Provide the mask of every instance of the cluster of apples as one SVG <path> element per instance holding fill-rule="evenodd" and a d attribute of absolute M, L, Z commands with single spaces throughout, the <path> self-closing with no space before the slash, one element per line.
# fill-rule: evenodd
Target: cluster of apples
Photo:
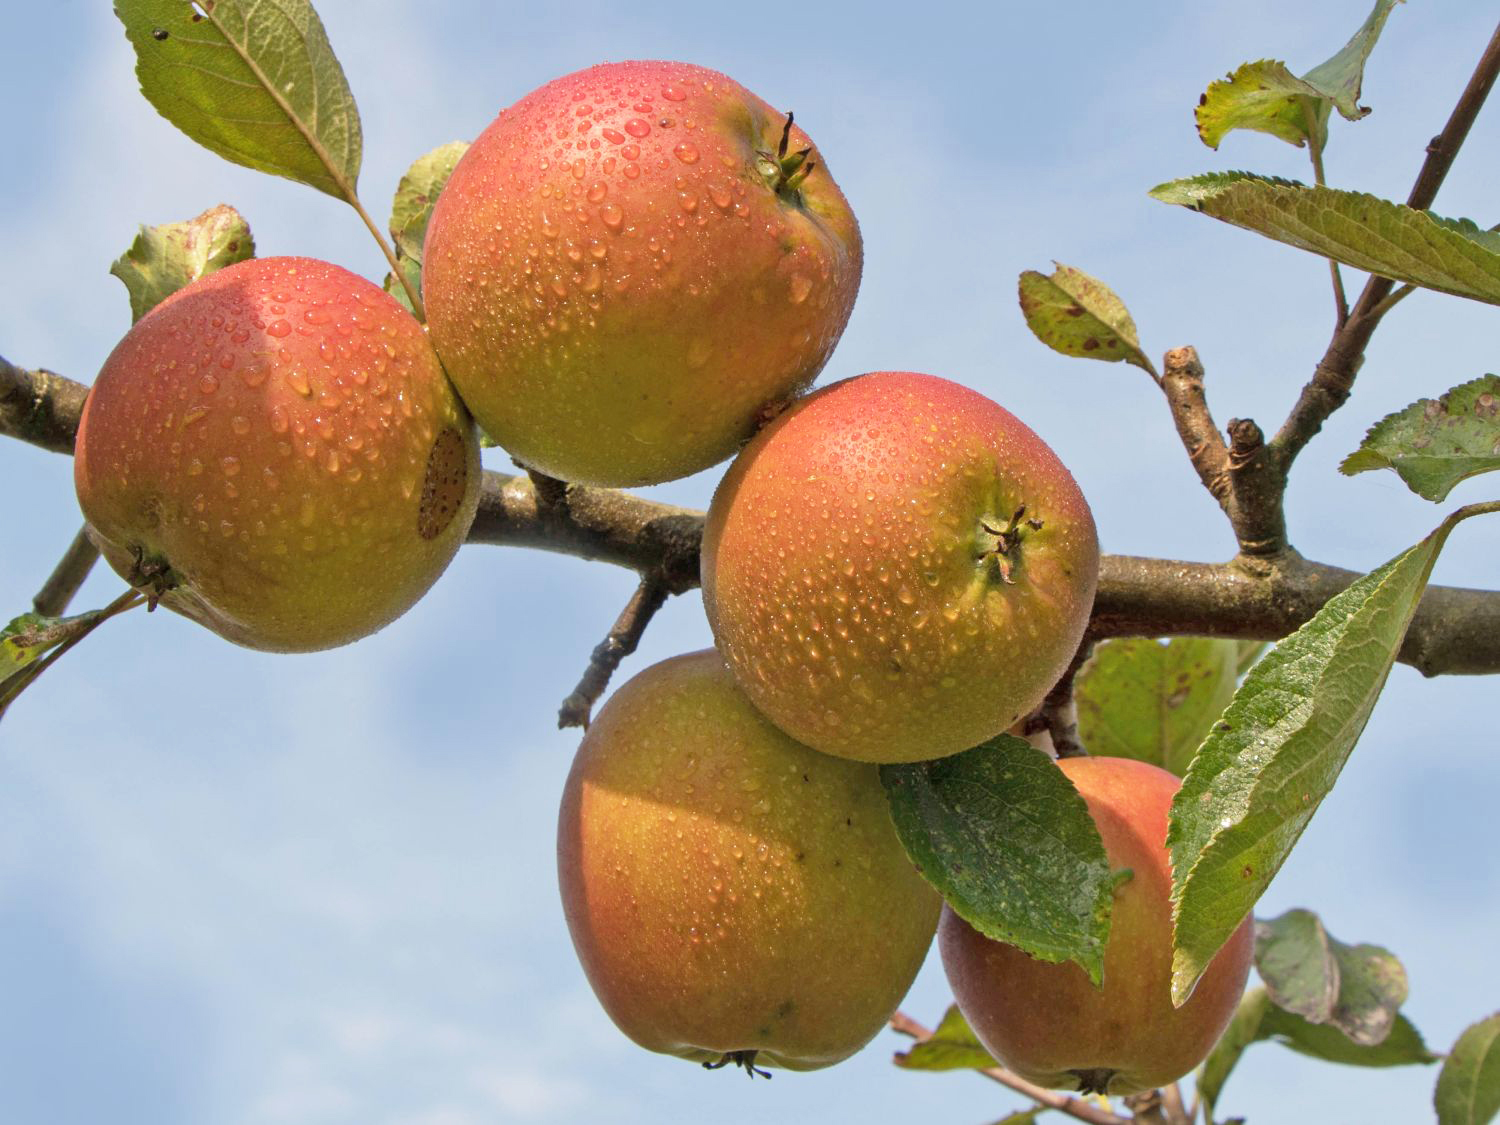
<path fill-rule="evenodd" d="M 858 376 L 804 396 L 848 322 L 863 264 L 859 226 L 815 147 L 792 120 L 722 74 L 681 63 L 603 64 L 545 85 L 500 115 L 460 160 L 431 214 L 422 267 L 427 329 L 378 288 L 330 264 L 288 257 L 240 263 L 181 290 L 142 319 L 109 357 L 90 395 L 76 446 L 80 504 L 108 560 L 136 587 L 239 644 L 285 652 L 337 646 L 378 629 L 414 603 L 446 567 L 474 518 L 480 473 L 474 420 L 522 463 L 561 479 L 606 486 L 657 484 L 735 457 L 711 504 L 703 546 L 703 591 L 716 648 L 656 664 L 619 689 L 585 735 L 563 796 L 557 855 L 565 914 L 586 972 L 608 1013 L 639 1044 L 713 1065 L 820 1067 L 849 1056 L 877 1033 L 909 986 L 939 927 L 941 900 L 909 862 L 889 818 L 878 764 L 938 759 L 988 740 L 1037 707 L 1077 650 L 1093 601 L 1099 550 L 1089 509 L 1066 468 L 1037 436 L 993 401 L 942 378 L 894 371 Z M 1175 778 L 1133 763 L 1061 763 L 1089 803 L 1113 863 L 1135 872 L 1118 893 L 1103 990 L 1074 966 L 1041 964 L 944 914 L 941 949 L 961 1005 L 993 1053 L 1037 1081 L 1122 1092 L 1178 1077 L 1211 1047 L 1245 980 L 1248 929 L 1186 1007 L 1170 1008 L 1165 817 Z"/>

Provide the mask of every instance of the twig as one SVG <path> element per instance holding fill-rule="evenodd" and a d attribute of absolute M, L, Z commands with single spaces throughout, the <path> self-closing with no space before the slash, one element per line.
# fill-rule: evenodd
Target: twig
<path fill-rule="evenodd" d="M 33 600 L 33 607 L 36 613 L 57 618 L 64 613 L 100 556 L 100 550 L 89 537 L 85 526 L 76 534 L 66 552 Z"/>
<path fill-rule="evenodd" d="M 1193 1118 L 1189 1114 L 1184 1104 L 1180 1086 L 1176 1081 L 1161 1089 L 1163 1110 L 1169 1125 L 1191 1125 Z"/>
<path fill-rule="evenodd" d="M 1074 692 L 1074 684 L 1078 672 L 1091 656 L 1094 648 L 1094 640 L 1086 635 L 1065 672 L 1054 685 L 1036 711 L 1024 720 L 1023 731 L 1027 736 L 1045 730 L 1050 740 L 1052 749 L 1057 758 L 1082 757 L 1088 754 L 1078 735 L 1078 717 Z"/>
<path fill-rule="evenodd" d="M 977 1069 L 976 1072 L 1048 1108 L 1097 1125 L 1131 1125 L 1130 1119 L 1118 1115 L 1107 1109 L 1076 1097 L 1034 1085 L 1002 1067 Z M 931 1038 L 932 1031 L 899 1010 L 890 1017 L 889 1025 L 894 1031 L 911 1037 L 920 1044 Z"/>
<path fill-rule="evenodd" d="M 1178 434 L 1200 479 L 1228 517 L 1243 555 L 1255 557 L 1276 556 L 1286 549 L 1286 530 L 1281 500 L 1285 481 L 1270 464 L 1260 428 L 1250 419 L 1234 419 L 1229 424 L 1230 443 L 1227 448 L 1208 407 L 1204 386 L 1205 372 L 1194 347 L 1181 347 L 1165 353 L 1163 386 Z"/>
<path fill-rule="evenodd" d="M 71 454 L 88 387 L 46 370 L 28 370 L 16 367 L 0 356 L 0 434 L 12 436 L 53 452 Z"/>
<path fill-rule="evenodd" d="M 603 693 L 616 669 L 624 658 L 634 652 L 649 622 L 668 597 L 666 585 L 653 576 L 645 575 L 607 636 L 592 652 L 589 664 L 577 686 L 560 706 L 558 728 L 577 726 L 587 729 L 593 707 Z"/>
<path fill-rule="evenodd" d="M 1195 348 L 1187 346 L 1169 350 L 1164 357 L 1163 387 L 1178 434 L 1201 481 L 1227 514 L 1231 513 L 1231 488 L 1227 448 L 1208 407 L 1204 387 L 1204 369 Z"/>
<path fill-rule="evenodd" d="M 1372 334 L 1390 305 L 1385 303 L 1395 284 L 1391 279 L 1371 275 L 1348 317 L 1338 325 L 1324 355 L 1285 422 L 1269 445 L 1270 461 L 1282 480 L 1283 490 L 1287 473 L 1299 452 L 1319 431 L 1324 421 L 1347 399 Z M 1497 27 L 1442 132 L 1427 145 L 1427 155 L 1406 203 L 1421 210 L 1430 207 L 1500 71 L 1500 26 Z"/>

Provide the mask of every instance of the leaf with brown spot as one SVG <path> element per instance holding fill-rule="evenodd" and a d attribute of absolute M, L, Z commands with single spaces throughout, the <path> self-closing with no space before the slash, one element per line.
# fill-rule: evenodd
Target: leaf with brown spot
<path fill-rule="evenodd" d="M 1368 432 L 1359 449 L 1341 462 L 1340 471 L 1347 475 L 1380 468 L 1392 468 L 1414 493 L 1440 503 L 1461 480 L 1500 468 L 1500 376 L 1489 374 L 1449 390 L 1438 399 L 1421 399 L 1381 420 Z"/>
<path fill-rule="evenodd" d="M 1125 361 L 1157 376 L 1154 366 L 1139 345 L 1135 323 L 1121 299 L 1104 283 L 1070 266 L 1056 263 L 1052 276 L 1025 270 L 1019 277 L 1019 301 L 1028 326 L 1041 342 L 1065 355 L 1109 361 Z"/>

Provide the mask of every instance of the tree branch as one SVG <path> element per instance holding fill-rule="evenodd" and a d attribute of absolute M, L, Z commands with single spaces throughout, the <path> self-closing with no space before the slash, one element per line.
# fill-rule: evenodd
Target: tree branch
<path fill-rule="evenodd" d="M 1034 1085 L 1001 1066 L 975 1070 L 980 1074 L 1048 1108 L 1097 1125 L 1131 1125 L 1130 1119 L 1117 1115 L 1108 1109 L 1072 1096 Z M 911 1037 L 919 1044 L 931 1039 L 933 1032 L 898 1009 L 890 1018 L 889 1025 L 895 1032 Z"/>
<path fill-rule="evenodd" d="M 1096 639 L 1117 636 L 1208 635 L 1275 641 L 1308 621 L 1327 600 L 1359 577 L 1359 573 L 1308 561 L 1289 549 L 1269 559 L 1243 557 L 1217 564 L 1105 555 L 1089 635 Z M 658 576 L 671 594 L 697 586 L 704 513 L 606 489 L 566 484 L 558 502 L 541 503 L 531 478 L 486 471 L 469 543 L 531 547 L 609 563 Z M 1416 614 L 1398 659 L 1429 675 L 1500 673 L 1500 592 L 1430 586 Z M 60 452 L 70 448 L 85 388 L 48 372 L 49 387 L 31 414 L 53 419 L 51 435 L 38 434 L 33 427 L 11 425 L 15 416 L 0 410 L 0 432 Z"/>
<path fill-rule="evenodd" d="M 1286 475 L 1299 452 L 1319 432 L 1324 421 L 1347 399 L 1373 333 L 1391 304 L 1385 303 L 1395 283 L 1389 279 L 1371 275 L 1349 316 L 1338 325 L 1325 353 L 1284 424 L 1270 443 L 1270 461 L 1279 475 L 1284 490 Z M 1500 26 L 1497 27 L 1442 132 L 1428 144 L 1426 157 L 1406 203 L 1413 208 L 1429 208 L 1500 72 Z"/>
<path fill-rule="evenodd" d="M 27 370 L 16 367 L 0 356 L 0 433 L 18 438 L 53 452 L 71 453 L 88 387 L 46 370 Z"/>

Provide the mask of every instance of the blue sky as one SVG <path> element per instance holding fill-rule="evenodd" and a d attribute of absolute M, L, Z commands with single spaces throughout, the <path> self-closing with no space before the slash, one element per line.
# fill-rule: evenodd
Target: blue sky
<path fill-rule="evenodd" d="M 903 1074 L 890 1066 L 888 1033 L 849 1064 L 754 1085 L 640 1052 L 607 1024 L 574 962 L 556 897 L 552 839 L 557 796 L 576 741 L 552 716 L 633 587 L 632 576 L 597 564 L 510 549 L 468 548 L 419 607 L 377 636 L 330 654 L 280 658 L 238 650 L 166 612 L 114 622 L 40 681 L 0 726 L 0 1120 L 25 1125 L 480 1125 L 487 1122 L 656 1121 L 994 1120 L 1016 1101 L 976 1077 Z M 931 2 L 919 10 L 832 2 L 785 9 L 576 2 L 567 7 L 326 0 L 318 6 L 362 108 L 366 149 L 361 191 L 380 216 L 408 160 L 439 143 L 476 134 L 499 109 L 550 78 L 608 58 L 673 57 L 724 70 L 806 125 L 862 221 L 866 274 L 851 323 L 824 379 L 902 367 L 956 378 L 998 399 L 1048 439 L 1081 481 L 1107 551 L 1212 560 L 1232 553 L 1227 527 L 1187 464 L 1158 393 L 1135 369 L 1065 360 L 1033 341 L 1015 308 L 1015 275 L 1058 259 L 1103 277 L 1128 300 L 1149 352 L 1191 342 L 1204 357 L 1215 414 L 1278 424 L 1329 337 L 1332 304 L 1322 262 L 1146 198 L 1146 188 L 1177 175 L 1237 167 L 1307 178 L 1305 154 L 1262 136 L 1235 133 L 1216 154 L 1197 142 L 1190 112 L 1205 85 L 1242 61 L 1275 56 L 1304 71 L 1336 50 L 1367 14 L 1364 0 L 1320 4 L 1009 6 Z M 8 173 L 0 182 L 0 355 L 88 381 L 129 321 L 124 291 L 106 269 L 140 224 L 173 221 L 229 201 L 250 218 L 261 254 L 310 253 L 379 279 L 383 263 L 353 214 L 313 191 L 224 164 L 164 123 L 137 94 L 128 43 L 104 4 L 18 8 L 6 17 L 11 53 L 0 79 Z M 1500 923 L 1500 880 L 1492 856 L 1493 724 L 1482 719 L 1485 681 L 1430 680 L 1399 667 L 1343 779 L 1261 905 L 1264 914 L 1307 905 L 1342 939 L 1387 944 L 1409 967 L 1412 1018 L 1438 1048 L 1500 1002 L 1491 948 Z M 1292 541 L 1309 557 L 1361 569 L 1375 566 L 1431 530 L 1439 514 L 1386 473 L 1343 479 L 1334 468 L 1375 418 L 1495 368 L 1493 308 L 1419 293 L 1382 327 L 1353 399 L 1303 455 L 1288 502 Z M 1401 199 L 1492 27 L 1487 4 L 1409 4 L 1395 10 L 1366 78 L 1367 121 L 1332 124 L 1329 181 Z M 1426 1120 L 1433 1071 L 1360 1072 L 1317 1066 L 1269 1044 L 1252 1050 L 1222 1106 L 1261 1122 Z M 21 612 L 79 524 L 67 459 L 0 442 L 1 609 Z M 1438 212 L 1494 222 L 1500 118 L 1491 106 L 1438 199 Z M 1466 523 L 1439 562 L 1436 581 L 1494 586 L 1500 522 Z M 697 594 L 672 601 L 625 672 L 709 642 Z M 948 1001 L 934 956 L 905 1007 L 932 1023 Z M 717 476 L 711 471 L 653 494 L 702 507 Z M 120 584 L 101 569 L 76 604 L 103 605 Z M 1451 503 L 1493 496 L 1490 477 L 1460 485 Z"/>

